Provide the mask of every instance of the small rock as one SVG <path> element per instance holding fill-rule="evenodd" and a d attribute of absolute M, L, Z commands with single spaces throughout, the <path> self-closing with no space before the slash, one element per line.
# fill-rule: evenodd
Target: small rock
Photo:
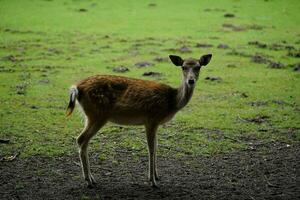
<path fill-rule="evenodd" d="M 135 63 L 135 66 L 141 68 L 142 67 L 153 66 L 153 63 L 151 63 L 147 61 L 143 61 L 141 62 Z"/>
<path fill-rule="evenodd" d="M 126 67 L 124 66 L 117 66 L 113 68 L 114 73 L 115 72 L 124 73 L 130 70 Z"/>
<path fill-rule="evenodd" d="M 162 74 L 158 72 L 154 72 L 150 71 L 151 72 L 144 72 L 143 75 L 144 76 L 159 77 L 163 75 Z"/>

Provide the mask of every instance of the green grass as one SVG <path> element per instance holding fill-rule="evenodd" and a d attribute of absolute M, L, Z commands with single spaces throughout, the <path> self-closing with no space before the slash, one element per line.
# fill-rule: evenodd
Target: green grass
<path fill-rule="evenodd" d="M 166 57 L 170 54 L 178 54 L 185 58 L 196 57 L 206 53 L 213 53 L 213 58 L 210 64 L 203 69 L 194 95 L 189 105 L 176 115 L 173 120 L 159 129 L 159 155 L 211 154 L 224 153 L 249 147 L 249 141 L 280 141 L 292 143 L 300 141 L 300 117 L 299 113 L 300 91 L 300 74 L 289 67 L 282 69 L 269 69 L 266 64 L 252 63 L 249 57 L 227 55 L 233 50 L 252 55 L 259 53 L 268 55 L 271 59 L 286 64 L 299 63 L 299 58 L 287 56 L 288 50 L 274 50 L 257 48 L 248 44 L 249 41 L 259 41 L 270 45 L 274 43 L 294 46 L 299 52 L 300 30 L 300 2 L 296 0 L 282 1 L 278 0 L 268 1 L 259 0 L 189 1 L 82 1 L 78 0 L 28 1 L 0 0 L 0 138 L 10 138 L 10 144 L 0 144 L 0 156 L 10 155 L 19 151 L 23 157 L 35 155 L 52 155 L 73 154 L 76 150 L 75 139 L 82 129 L 82 118 L 77 111 L 70 119 L 66 119 L 64 114 L 69 95 L 68 88 L 78 80 L 93 74 L 117 74 L 111 71 L 114 66 L 125 65 L 131 70 L 125 76 L 141 78 L 144 71 L 156 71 L 164 74 L 158 81 L 178 86 L 181 79 L 181 71 L 169 62 L 157 63 L 152 60 L 156 57 Z M 91 141 L 91 149 L 100 152 L 99 160 L 113 157 L 117 151 L 127 151 L 135 155 L 147 154 L 144 131 L 142 127 L 125 127 L 121 130 L 118 125 L 109 124 Z M 155 66 L 138 69 L 133 65 L 140 61 L 154 62 Z M 258 116 L 268 116 L 267 121 L 259 125 L 248 120 Z M 242 31 L 233 31 L 229 28 L 224 28 L 222 24 L 231 24 L 247 29 Z M 205 76 L 218 76 L 222 78 L 222 82 L 212 82 L 205 80 Z M 193 52 L 183 53 L 171 51 L 187 45 Z M 212 48 L 202 49 L 194 47 L 198 43 L 213 44 Z M 220 44 L 227 44 L 231 48 L 226 50 L 216 48 Z M 246 28 L 255 25 L 262 26 L 262 31 Z M 235 13 L 235 18 L 225 18 L 224 13 Z M 264 102 L 263 106 L 250 106 L 254 102 Z M 235 64 L 234 69 L 226 66 L 230 64 Z M 79 12 L 79 9 L 86 9 L 86 12 Z M 157 6 L 148 6 L 153 2 Z"/>

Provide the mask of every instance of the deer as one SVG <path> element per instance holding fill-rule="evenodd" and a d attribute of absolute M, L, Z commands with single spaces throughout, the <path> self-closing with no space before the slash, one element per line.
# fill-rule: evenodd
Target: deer
<path fill-rule="evenodd" d="M 158 177 L 156 166 L 157 138 L 157 131 L 159 126 L 171 120 L 177 112 L 187 105 L 191 98 L 197 81 L 199 77 L 201 67 L 207 65 L 212 58 L 212 54 L 202 55 L 199 59 L 188 58 L 183 60 L 180 56 L 174 55 L 169 55 L 171 62 L 182 69 L 182 80 L 181 84 L 178 88 L 174 88 L 168 85 L 154 81 L 131 78 L 122 76 L 108 75 L 95 75 L 80 81 L 70 89 L 70 100 L 66 112 L 66 116 L 70 116 L 74 110 L 76 102 L 81 107 L 85 117 L 85 126 L 81 133 L 77 138 L 77 142 L 79 149 L 79 155 L 83 176 L 87 183 L 87 187 L 91 188 L 95 186 L 96 182 L 91 173 L 88 154 L 88 144 L 92 137 L 108 122 L 110 122 L 121 125 L 143 125 L 145 128 L 148 151 L 148 179 L 152 187 L 157 187 Z"/>

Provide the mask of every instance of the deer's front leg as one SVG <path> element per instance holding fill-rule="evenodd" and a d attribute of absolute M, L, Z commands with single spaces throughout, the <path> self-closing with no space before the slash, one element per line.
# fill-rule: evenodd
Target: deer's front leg
<path fill-rule="evenodd" d="M 149 181 L 150 181 L 152 186 L 155 187 L 157 187 L 157 183 L 156 182 L 157 178 L 156 167 L 156 149 L 157 141 L 156 134 L 158 126 L 156 125 L 150 124 L 152 125 L 146 125 L 146 127 L 147 141 L 149 154 L 148 158 L 149 164 L 148 162 L 149 168 Z"/>

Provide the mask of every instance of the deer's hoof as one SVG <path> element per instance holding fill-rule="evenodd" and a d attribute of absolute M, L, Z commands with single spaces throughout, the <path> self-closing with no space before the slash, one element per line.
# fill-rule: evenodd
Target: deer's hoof
<path fill-rule="evenodd" d="M 87 188 L 92 189 L 90 188 L 94 188 L 96 184 L 96 182 L 93 176 L 91 175 L 89 178 L 85 178 L 85 179 L 87 183 Z"/>
<path fill-rule="evenodd" d="M 158 189 L 159 188 L 158 184 L 154 181 L 151 181 L 151 187 L 154 189 Z"/>
<path fill-rule="evenodd" d="M 88 189 L 93 189 L 95 187 L 94 184 L 88 183 L 87 186 Z"/>
<path fill-rule="evenodd" d="M 90 177 L 92 185 L 96 185 L 96 183 L 95 178 L 91 175 Z"/>

